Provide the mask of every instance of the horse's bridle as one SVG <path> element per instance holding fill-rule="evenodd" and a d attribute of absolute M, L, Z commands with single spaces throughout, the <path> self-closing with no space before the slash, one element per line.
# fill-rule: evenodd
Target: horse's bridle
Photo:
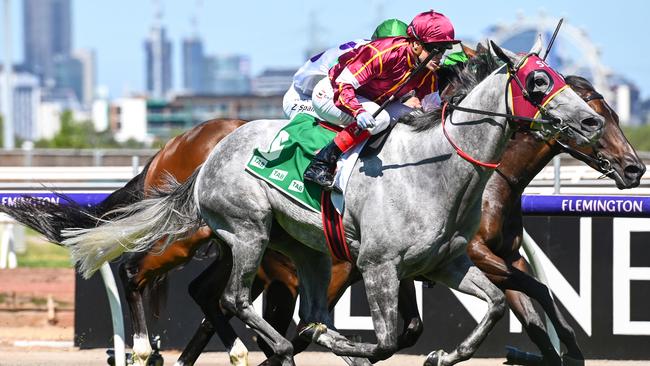
<path fill-rule="evenodd" d="M 599 179 L 611 176 L 615 172 L 610 161 L 603 156 L 601 152 L 596 152 L 596 157 L 582 152 L 570 146 L 555 136 L 552 136 L 553 140 L 558 144 L 562 151 L 567 153 L 577 159 L 588 163 L 594 167 L 598 171 L 603 174 Z M 594 100 L 604 100 L 604 97 L 600 93 L 593 91 L 590 95 L 582 99 L 587 103 Z"/>
<path fill-rule="evenodd" d="M 479 114 L 496 117 L 504 117 L 509 124 L 514 125 L 521 130 L 529 130 L 538 129 L 548 138 L 554 138 L 558 142 L 557 136 L 567 129 L 572 129 L 576 132 L 582 134 L 576 128 L 565 123 L 562 119 L 551 116 L 547 108 L 541 103 L 532 97 L 519 78 L 517 74 L 519 70 L 531 56 L 538 56 L 534 53 L 529 53 L 521 59 L 517 65 L 506 64 L 508 72 L 508 80 L 506 84 L 506 91 L 505 96 L 507 109 L 507 113 L 501 113 L 470 108 L 460 106 L 447 101 L 443 104 L 441 112 L 441 122 L 444 135 L 460 157 L 473 164 L 492 169 L 496 169 L 500 163 L 489 163 L 480 161 L 472 157 L 460 148 L 451 138 L 445 128 L 445 113 L 447 108 L 454 110 L 458 110 L 463 112 Z M 523 97 L 535 107 L 540 115 L 546 118 L 541 118 L 522 116 L 511 113 L 508 100 L 510 87 L 512 80 L 521 91 Z M 555 130 L 552 135 L 545 133 L 544 125 L 549 125 L 553 126 Z M 551 99 L 565 87 L 563 86 L 551 97 L 547 101 Z M 572 151 L 580 152 L 572 148 Z"/>

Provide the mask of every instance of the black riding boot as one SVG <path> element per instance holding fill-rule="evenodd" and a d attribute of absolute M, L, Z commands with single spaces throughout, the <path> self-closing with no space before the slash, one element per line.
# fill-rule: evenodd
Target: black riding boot
<path fill-rule="evenodd" d="M 305 180 L 318 184 L 327 190 L 331 190 L 333 187 L 333 182 L 334 178 L 333 174 L 338 158 L 341 156 L 342 152 L 334 142 L 331 142 L 319 151 L 307 168 L 303 176 Z"/>

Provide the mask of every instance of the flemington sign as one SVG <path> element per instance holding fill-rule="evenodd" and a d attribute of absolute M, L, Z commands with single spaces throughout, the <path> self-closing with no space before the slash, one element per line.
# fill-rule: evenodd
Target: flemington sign
<path fill-rule="evenodd" d="M 22 193 L 12 192 L 0 192 L 0 205 L 13 206 L 19 201 L 24 200 L 28 197 L 33 200 L 46 202 L 56 204 L 65 204 L 66 200 L 61 198 L 61 196 L 54 193 L 46 192 L 26 192 Z M 98 204 L 107 197 L 111 193 L 102 193 L 98 192 L 94 193 L 66 193 L 64 194 L 78 204 L 84 206 L 90 206 Z"/>
<path fill-rule="evenodd" d="M 600 196 L 551 196 L 529 195 L 522 198 L 525 227 L 537 244 L 534 248 L 542 264 L 554 295 L 563 313 L 576 332 L 585 355 L 590 358 L 629 359 L 650 359 L 650 311 L 647 305 L 650 301 L 650 197 Z M 451 350 L 474 328 L 485 312 L 486 306 L 480 300 L 449 290 L 440 284 L 426 289 L 418 283 L 416 296 L 426 329 L 419 342 L 406 352 L 421 354 L 440 348 Z M 187 286 L 212 260 L 190 262 L 182 271 L 172 271 L 170 287 L 174 293 L 170 295 L 167 307 L 153 323 L 152 333 L 162 335 L 163 348 L 183 348 L 203 316 L 187 294 Z M 88 281 L 78 280 L 75 335 L 79 346 L 84 348 L 108 347 L 112 332 L 108 306 L 100 279 L 96 277 Z M 372 324 L 362 284 L 355 284 L 341 299 L 334 313 L 335 324 L 345 335 L 355 334 L 371 341 Z M 528 351 L 537 351 L 522 332 L 522 327 L 513 315 L 509 313 L 499 322 L 476 356 L 503 356 L 506 343 Z M 93 204 L 105 198 L 107 193 L 72 196 L 80 204 Z M 251 349 L 256 349 L 250 330 L 238 325 L 237 330 Z M 15 193 L 8 195 L 0 193 L 0 203 L 11 204 L 23 195 Z M 44 200 L 63 203 L 57 195 L 37 194 Z M 212 341 L 210 349 L 223 349 L 222 344 Z M 255 302 L 255 309 L 262 309 L 262 299 Z"/>
<path fill-rule="evenodd" d="M 595 216 L 636 217 L 650 217 L 650 197 L 632 196 L 579 196 L 557 195 L 524 195 L 522 198 L 522 209 L 524 214 L 533 215 L 586 216 L 597 217 Z"/>

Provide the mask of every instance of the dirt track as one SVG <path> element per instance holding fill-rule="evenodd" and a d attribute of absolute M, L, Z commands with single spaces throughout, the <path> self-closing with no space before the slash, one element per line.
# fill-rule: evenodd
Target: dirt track
<path fill-rule="evenodd" d="M 0 348 L 0 366 L 35 366 L 39 365 L 56 366 L 73 366 L 106 365 L 106 356 L 104 350 L 87 350 L 81 351 L 72 349 L 66 350 L 49 351 L 14 348 Z M 311 352 L 301 354 L 296 357 L 296 365 L 303 366 L 331 366 L 346 365 L 342 360 L 328 353 Z M 425 356 L 415 356 L 397 355 L 388 360 L 378 363 L 379 366 L 417 366 L 422 365 Z M 197 365 L 229 366 L 228 358 L 225 353 L 206 353 L 199 358 Z M 586 366 L 636 366 L 647 365 L 648 361 L 600 361 L 587 361 Z M 473 366 L 488 366 L 501 365 L 504 359 L 475 359 L 462 363 L 462 365 Z M 162 352 L 166 365 L 172 365 L 178 356 L 178 352 Z M 263 354 L 256 352 L 249 357 L 250 364 L 255 365 L 263 361 Z"/>
<path fill-rule="evenodd" d="M 57 366 L 73 366 L 106 365 L 106 354 L 104 349 L 88 350 L 80 350 L 73 348 L 18 347 L 15 342 L 44 340 L 71 343 L 73 338 L 74 280 L 74 273 L 72 269 L 23 269 L 13 270 L 0 270 L 0 294 L 5 294 L 4 299 L 0 304 L 0 366 L 34 366 L 38 365 Z M 307 366 L 327 366 L 346 365 L 342 360 L 329 353 L 310 352 L 301 354 L 296 357 L 296 364 Z M 381 366 L 423 365 L 424 356 L 397 355 L 388 360 L 377 364 Z M 41 299 L 51 293 L 60 310 L 57 314 L 58 324 L 48 325 L 46 315 Z M 227 354 L 214 352 L 202 355 L 197 365 L 227 366 L 229 363 Z M 616 365 L 635 366 L 648 365 L 649 361 L 587 361 L 586 366 L 611 366 Z M 471 366 L 489 366 L 502 364 L 504 359 L 475 359 L 461 364 Z M 178 358 L 179 352 L 162 352 L 168 366 Z M 250 364 L 255 365 L 263 361 L 263 354 L 256 352 L 249 357 Z"/>

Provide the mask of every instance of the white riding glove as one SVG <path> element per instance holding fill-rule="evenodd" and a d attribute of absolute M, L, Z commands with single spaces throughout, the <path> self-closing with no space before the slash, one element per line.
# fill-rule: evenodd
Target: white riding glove
<path fill-rule="evenodd" d="M 362 112 L 357 115 L 356 120 L 359 127 L 365 130 L 366 129 L 370 129 L 376 126 L 376 122 L 374 117 L 373 117 L 371 113 L 367 112 Z"/>

